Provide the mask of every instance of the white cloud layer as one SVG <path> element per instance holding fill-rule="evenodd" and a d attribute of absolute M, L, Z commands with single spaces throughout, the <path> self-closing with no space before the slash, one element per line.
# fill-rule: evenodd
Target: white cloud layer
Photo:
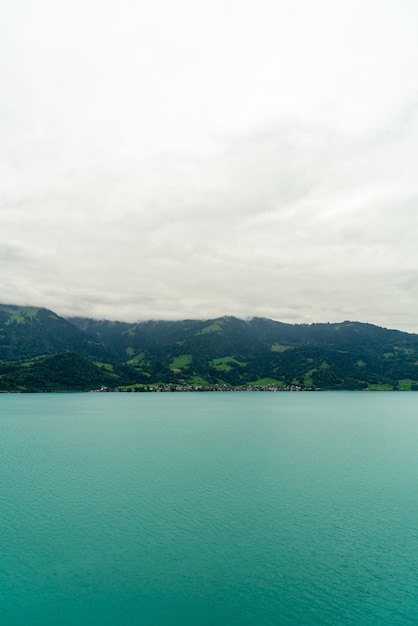
<path fill-rule="evenodd" d="M 203 3 L 187 0 L 140 3 L 128 0 L 2 1 L 0 14 L 0 302 L 42 305 L 64 314 L 132 320 L 155 318 L 204 318 L 222 315 L 261 316 L 292 322 L 358 320 L 418 332 L 418 178 L 415 171 L 418 160 L 418 5 L 412 1 L 258 0 Z"/>

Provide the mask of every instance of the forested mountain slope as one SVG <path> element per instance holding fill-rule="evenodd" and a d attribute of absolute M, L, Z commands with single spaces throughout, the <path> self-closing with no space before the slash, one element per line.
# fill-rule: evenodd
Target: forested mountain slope
<path fill-rule="evenodd" d="M 124 387 L 141 389 L 157 384 L 179 388 L 219 386 L 336 389 L 418 389 L 418 335 L 382 328 L 369 324 L 347 321 L 336 324 L 293 325 L 260 318 L 245 320 L 229 317 L 208 320 L 152 321 L 132 323 L 76 318 L 65 319 L 46 309 L 8 305 L 0 305 L 0 391 L 69 390 Z"/>

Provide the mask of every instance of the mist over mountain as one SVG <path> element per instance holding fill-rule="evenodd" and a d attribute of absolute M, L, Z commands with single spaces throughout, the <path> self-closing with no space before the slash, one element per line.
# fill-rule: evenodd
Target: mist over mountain
<path fill-rule="evenodd" d="M 418 389 L 418 335 L 383 328 L 370 324 L 348 321 L 339 323 L 291 325 L 263 318 L 244 320 L 233 317 L 224 317 L 208 320 L 156 321 L 132 323 L 75 317 L 66 319 L 45 308 L 0 305 L 0 391 L 48 391 L 91 390 L 103 387 L 142 390 L 157 386 L 168 389 L 250 388 L 293 389 Z"/>

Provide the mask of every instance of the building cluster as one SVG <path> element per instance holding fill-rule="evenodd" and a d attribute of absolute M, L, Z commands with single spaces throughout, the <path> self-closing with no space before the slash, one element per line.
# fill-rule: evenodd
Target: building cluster
<path fill-rule="evenodd" d="M 280 391 L 314 391 L 318 389 L 311 387 L 307 387 L 296 385 L 285 385 L 281 386 L 269 385 L 259 385 L 253 384 L 233 386 L 225 384 L 203 385 L 199 385 L 191 383 L 175 384 L 162 383 L 158 384 L 154 384 L 128 387 L 122 386 L 113 389 L 103 386 L 98 389 L 92 391 L 97 392 L 139 392 L 143 393 L 156 392 L 215 392 L 262 391 L 276 392 Z"/>

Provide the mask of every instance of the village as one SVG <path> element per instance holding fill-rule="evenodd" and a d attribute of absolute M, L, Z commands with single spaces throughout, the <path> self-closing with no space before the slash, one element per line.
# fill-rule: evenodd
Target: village
<path fill-rule="evenodd" d="M 166 392 L 234 392 L 265 391 L 271 392 L 296 391 L 315 391 L 320 390 L 314 387 L 294 385 L 244 385 L 233 386 L 225 384 L 205 385 L 198 385 L 190 383 L 174 384 L 159 383 L 155 384 L 136 386 L 121 386 L 113 388 L 102 386 L 98 389 L 92 390 L 92 392 L 141 392 L 139 393 Z"/>

